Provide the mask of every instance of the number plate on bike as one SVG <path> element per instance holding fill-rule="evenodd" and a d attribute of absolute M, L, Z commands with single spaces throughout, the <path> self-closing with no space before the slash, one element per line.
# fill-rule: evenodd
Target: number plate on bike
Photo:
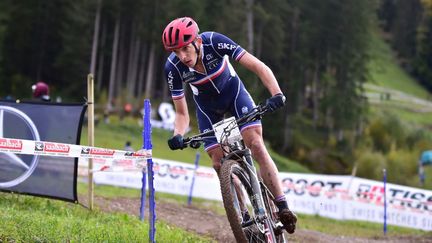
<path fill-rule="evenodd" d="M 230 117 L 214 124 L 213 125 L 213 129 L 218 143 L 223 143 L 227 142 L 230 144 L 241 140 L 242 139 L 240 131 L 236 122 L 236 121 L 235 117 Z"/>

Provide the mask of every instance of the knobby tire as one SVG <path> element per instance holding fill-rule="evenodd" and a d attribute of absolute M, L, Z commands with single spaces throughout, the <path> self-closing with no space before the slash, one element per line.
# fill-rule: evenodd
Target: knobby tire
<path fill-rule="evenodd" d="M 235 174 L 239 179 L 247 195 L 244 195 L 251 201 L 252 191 L 248 174 L 244 168 L 236 160 L 227 160 L 223 162 L 220 172 L 220 182 L 223 201 L 229 223 L 237 242 L 266 242 L 266 236 L 261 229 L 265 226 L 255 223 L 246 227 L 242 227 L 242 220 L 239 202 L 232 178 Z M 272 221 L 273 217 L 265 218 L 265 224 L 270 227 L 270 234 L 274 242 L 284 242 L 283 234 L 275 235 L 273 229 L 274 224 Z M 275 206 L 269 200 L 270 196 L 264 199 L 265 205 L 268 211 L 271 205 Z M 254 209 L 248 210 L 251 217 L 254 218 L 255 214 Z M 264 196 L 271 195 L 272 194 L 265 194 Z M 265 186 L 263 190 L 267 190 Z"/>

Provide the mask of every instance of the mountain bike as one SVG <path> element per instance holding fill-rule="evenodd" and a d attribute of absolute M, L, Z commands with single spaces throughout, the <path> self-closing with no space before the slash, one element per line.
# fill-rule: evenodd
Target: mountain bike
<path fill-rule="evenodd" d="M 245 124 L 262 118 L 265 113 L 270 110 L 264 105 L 259 105 L 250 112 L 237 120 L 233 117 L 223 120 L 213 125 L 213 130 L 207 131 L 184 139 L 185 147 L 198 148 L 205 139 L 211 137 L 216 137 L 219 144 L 224 151 L 224 155 L 219 175 L 222 197 L 228 220 L 237 242 L 285 242 L 285 238 L 283 232 L 283 226 L 279 219 L 277 214 L 278 210 L 273 201 L 274 197 L 268 188 L 264 184 L 262 179 L 255 168 L 250 149 L 245 146 L 240 132 L 239 127 Z"/>

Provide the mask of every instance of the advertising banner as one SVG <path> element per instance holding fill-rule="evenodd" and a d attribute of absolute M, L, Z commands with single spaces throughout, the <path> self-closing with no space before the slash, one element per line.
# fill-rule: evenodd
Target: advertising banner
<path fill-rule="evenodd" d="M 56 143 L 78 144 L 80 137 L 82 122 L 86 107 L 82 104 L 44 103 L 20 103 L 0 101 L 0 151 L 0 176 L 0 191 L 20 193 L 55 198 L 70 201 L 77 201 L 76 193 L 77 159 L 72 157 L 65 157 L 70 151 L 70 146 Z M 25 141 L 32 141 L 30 145 Z M 39 141 L 51 141 L 45 143 Z M 28 154 L 19 154 L 23 152 Z"/>
<path fill-rule="evenodd" d="M 384 221 L 384 202 L 387 202 L 387 223 L 389 224 L 425 230 L 432 230 L 432 191 L 424 190 L 410 187 L 387 183 L 386 188 L 386 201 L 384 201 L 384 187 L 382 182 L 357 178 L 355 178 L 350 188 L 349 194 L 351 199 L 345 206 L 345 219 L 361 220 L 380 223 Z"/>
<path fill-rule="evenodd" d="M 189 195 L 192 183 L 192 179 L 195 173 L 195 179 L 192 196 L 206 199 L 217 200 L 221 200 L 220 185 L 216 174 L 213 168 L 205 167 L 199 167 L 196 172 L 193 164 L 184 163 L 161 159 L 157 158 L 153 158 L 154 182 L 154 187 L 157 192 L 163 192 L 181 195 Z M 141 188 L 142 182 L 141 183 L 142 173 L 138 171 L 130 172 L 118 172 L 122 170 L 113 168 L 113 171 L 103 172 L 98 172 L 94 173 L 94 179 L 95 183 L 113 185 L 134 188 Z M 102 168 L 107 164 L 111 164 L 116 163 L 105 160 L 98 160 L 94 165 L 97 171 L 97 167 Z M 80 165 L 85 166 L 85 162 L 80 161 Z"/>
<path fill-rule="evenodd" d="M 284 192 L 288 200 L 290 207 L 296 212 L 312 214 L 339 219 L 344 219 L 344 202 L 346 199 L 349 185 L 352 179 L 350 176 L 338 176 L 314 174 L 288 173 L 280 173 L 280 178 L 282 182 Z"/>

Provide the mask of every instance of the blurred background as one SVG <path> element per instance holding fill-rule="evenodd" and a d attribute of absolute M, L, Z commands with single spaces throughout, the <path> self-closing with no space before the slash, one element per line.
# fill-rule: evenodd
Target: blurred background
<path fill-rule="evenodd" d="M 432 106 L 430 93 L 432 89 L 432 0 L 325 0 L 227 0 L 211 1 L 189 0 L 158 1 L 154 0 L 1 0 L 0 5 L 0 99 L 25 99 L 31 97 L 31 86 L 40 80 L 49 85 L 51 101 L 84 102 L 87 95 L 87 73 L 94 73 L 95 79 L 96 111 L 99 115 L 126 114 L 140 116 L 143 98 L 149 98 L 155 108 L 160 102 L 171 102 L 167 84 L 163 76 L 163 66 L 168 55 L 161 43 L 161 34 L 165 26 L 175 17 L 190 16 L 197 20 L 201 31 L 216 31 L 227 35 L 272 68 L 287 98 L 287 106 L 264 121 L 265 138 L 281 171 L 295 171 L 291 164 L 284 163 L 286 158 L 308 171 L 330 174 L 351 174 L 370 179 L 381 179 L 382 168 L 387 168 L 389 182 L 432 189 L 432 166 L 425 166 L 425 180 L 420 182 L 418 173 L 421 153 L 432 149 Z M 270 96 L 255 76 L 233 62 L 240 76 L 257 103 Z"/>

